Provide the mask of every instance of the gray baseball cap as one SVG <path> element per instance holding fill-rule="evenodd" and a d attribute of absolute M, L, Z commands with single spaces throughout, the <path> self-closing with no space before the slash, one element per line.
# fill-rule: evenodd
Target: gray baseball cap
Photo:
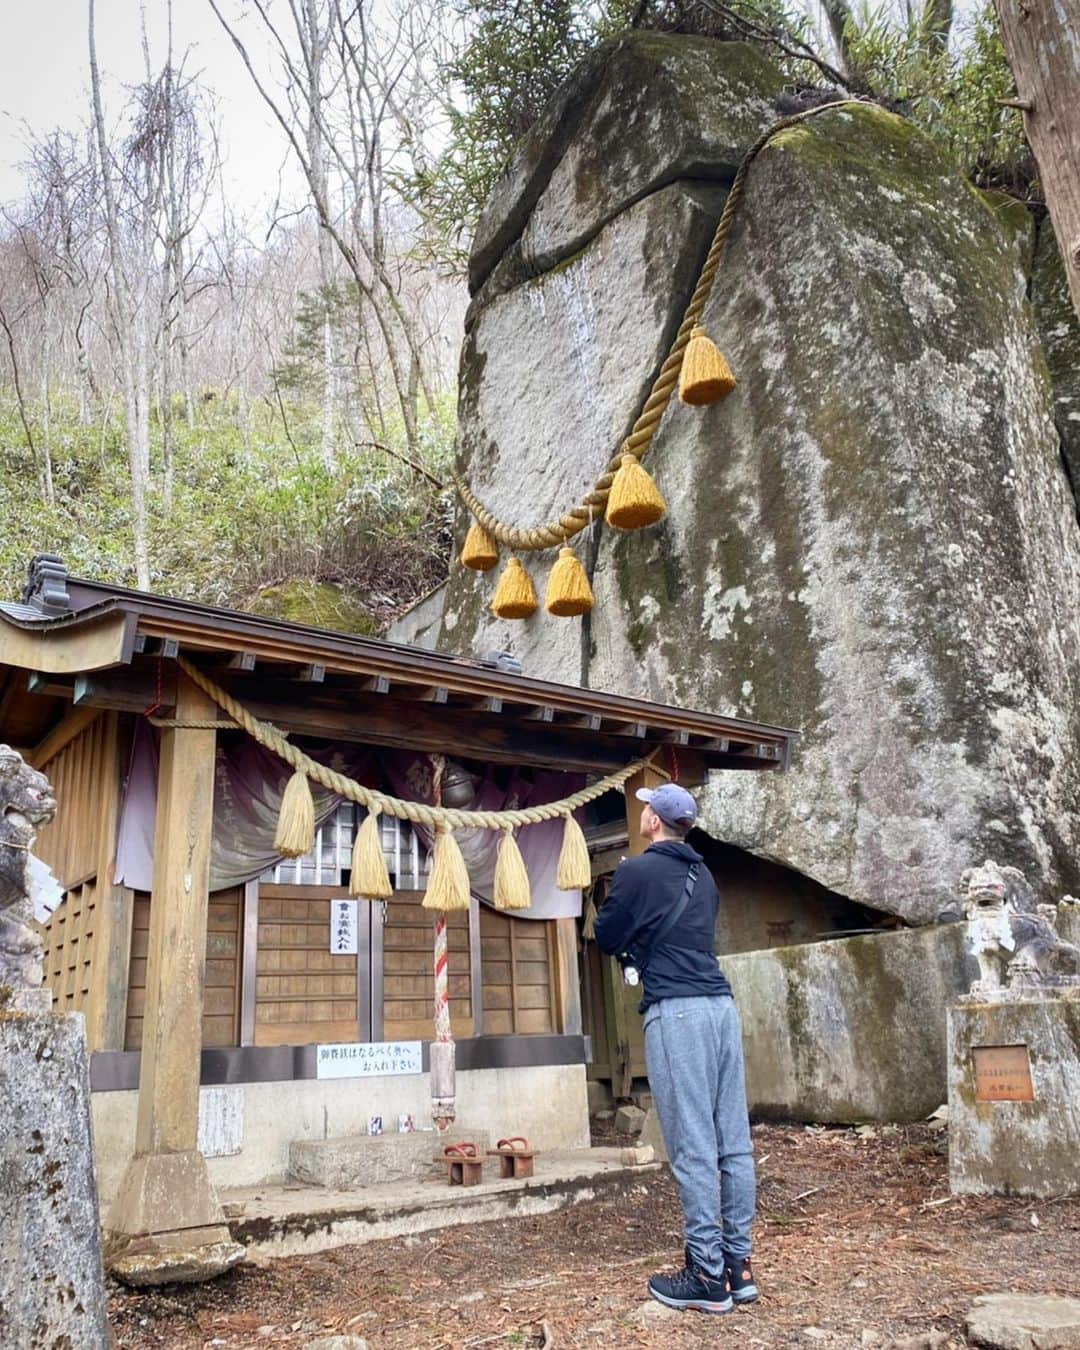
<path fill-rule="evenodd" d="M 697 810 L 695 800 L 686 789 L 670 781 L 655 789 L 638 789 L 635 794 L 637 799 L 649 805 L 655 813 L 664 823 L 681 829 L 691 827 L 696 822 Z"/>

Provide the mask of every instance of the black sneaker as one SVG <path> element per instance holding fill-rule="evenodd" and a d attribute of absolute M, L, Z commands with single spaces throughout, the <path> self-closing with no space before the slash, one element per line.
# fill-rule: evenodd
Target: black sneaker
<path fill-rule="evenodd" d="M 726 1277 L 719 1279 L 711 1278 L 689 1263 L 674 1275 L 654 1275 L 648 1280 L 647 1287 L 650 1295 L 664 1305 L 681 1310 L 688 1308 L 707 1313 L 729 1313 L 733 1305 L 730 1291 Z"/>
<path fill-rule="evenodd" d="M 758 1291 L 754 1279 L 750 1257 L 728 1260 L 725 1270 L 725 1275 L 729 1285 L 732 1298 L 735 1303 L 748 1303 L 758 1300 Z"/>

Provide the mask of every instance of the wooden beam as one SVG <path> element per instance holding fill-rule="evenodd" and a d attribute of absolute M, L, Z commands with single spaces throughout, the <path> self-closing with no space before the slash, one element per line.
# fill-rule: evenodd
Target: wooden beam
<path fill-rule="evenodd" d="M 452 711 L 421 703 L 401 703 L 388 699 L 376 709 L 360 706 L 350 711 L 310 704 L 300 707 L 249 699 L 244 702 L 253 715 L 294 734 L 393 748 L 417 749 L 488 761 L 582 772 L 609 772 L 626 764 L 625 748 L 584 744 L 571 731 L 555 728 L 544 730 L 502 720 L 486 723 L 466 717 L 454 717 Z"/>
<path fill-rule="evenodd" d="M 36 769 L 44 771 L 46 766 L 73 740 L 101 715 L 99 709 L 88 707 L 79 707 L 67 713 L 34 748 L 29 763 Z"/>
<path fill-rule="evenodd" d="M 32 630 L 21 628 L 0 616 L 0 663 L 45 674 L 68 675 L 124 664 L 128 658 L 134 620 L 132 616 L 115 611 L 94 621 L 67 628 Z"/>
<path fill-rule="evenodd" d="M 316 663 L 304 666 L 297 677 L 298 682 L 303 683 L 308 683 L 321 684 L 325 681 L 326 671 L 325 665 Z"/>
<path fill-rule="evenodd" d="M 394 684 L 390 690 L 394 698 L 409 702 L 428 703 L 438 705 L 448 704 L 448 691 L 446 687 L 435 685 L 424 686 L 401 684 Z"/>
<path fill-rule="evenodd" d="M 101 674 L 76 676 L 72 699 L 75 707 L 88 707 L 138 713 L 144 713 L 156 704 L 159 715 L 166 715 L 175 704 L 177 675 L 176 669 L 170 666 L 162 671 L 160 685 L 151 670 L 135 670 L 131 668 Z"/>
<path fill-rule="evenodd" d="M 40 696 L 70 699 L 72 695 L 73 677 L 57 676 L 48 672 L 30 671 L 26 679 L 26 689 L 28 693 Z"/>
<path fill-rule="evenodd" d="M 256 657 L 254 653 L 245 651 L 232 654 L 225 665 L 226 669 L 250 672 L 254 670 L 256 665 Z"/>

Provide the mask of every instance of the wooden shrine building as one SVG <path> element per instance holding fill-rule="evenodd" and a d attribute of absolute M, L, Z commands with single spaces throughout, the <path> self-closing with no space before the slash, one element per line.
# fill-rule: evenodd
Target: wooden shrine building
<path fill-rule="evenodd" d="M 284 1175 L 291 1140 L 363 1133 L 370 1114 L 392 1129 L 398 1113 L 429 1114 L 424 1075 L 324 1075 L 319 1046 L 420 1041 L 426 1069 L 432 1022 L 431 915 L 419 906 L 428 867 L 426 841 L 407 823 L 380 816 L 380 838 L 395 893 L 387 904 L 358 901 L 347 950 L 333 951 L 331 904 L 344 896 L 359 807 L 323 795 L 311 854 L 286 861 L 274 855 L 272 842 L 282 780 L 274 764 L 179 667 L 181 657 L 294 743 L 400 796 L 429 787 L 433 762 L 500 802 L 581 783 L 643 759 L 652 763 L 627 783 L 626 791 L 670 775 L 693 787 L 712 769 L 758 771 L 786 768 L 792 732 L 531 679 L 503 658 L 463 659 L 68 577 L 59 558 L 40 555 L 18 603 L 0 603 L 0 737 L 50 778 L 60 807 L 34 848 L 60 883 L 51 914 L 43 913 L 47 974 L 56 1010 L 84 1013 L 90 1050 L 99 1191 L 109 1227 L 129 1234 L 167 1232 L 220 1222 L 211 1184 L 249 1185 Z M 526 1134 L 541 1148 L 587 1145 L 586 1066 L 604 999 L 582 997 L 581 895 L 540 897 L 527 853 L 536 914 L 499 912 L 479 892 L 468 911 L 449 915 L 450 1011 L 457 1042 L 458 1120 L 496 1135 Z M 597 819 L 623 822 L 634 850 L 638 809 L 609 794 Z"/>

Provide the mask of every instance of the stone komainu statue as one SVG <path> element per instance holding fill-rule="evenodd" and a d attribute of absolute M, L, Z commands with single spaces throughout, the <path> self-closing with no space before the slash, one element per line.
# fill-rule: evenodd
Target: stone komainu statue
<path fill-rule="evenodd" d="M 42 940 L 32 924 L 33 914 L 28 881 L 28 855 L 38 829 L 52 820 L 57 806 L 49 783 L 44 775 L 27 765 L 18 753 L 6 745 L 0 745 L 0 989 L 6 987 L 16 991 L 39 988 L 42 981 Z"/>
<path fill-rule="evenodd" d="M 1057 988 L 1080 984 L 1080 948 L 1060 938 L 1054 928 L 1056 906 L 1037 904 L 1033 893 L 1022 873 L 1017 868 L 1001 867 L 989 859 L 982 866 L 966 870 L 961 877 L 961 891 L 965 917 L 972 922 L 973 953 L 978 961 L 980 974 L 971 992 L 980 994 L 1008 988 Z"/>

